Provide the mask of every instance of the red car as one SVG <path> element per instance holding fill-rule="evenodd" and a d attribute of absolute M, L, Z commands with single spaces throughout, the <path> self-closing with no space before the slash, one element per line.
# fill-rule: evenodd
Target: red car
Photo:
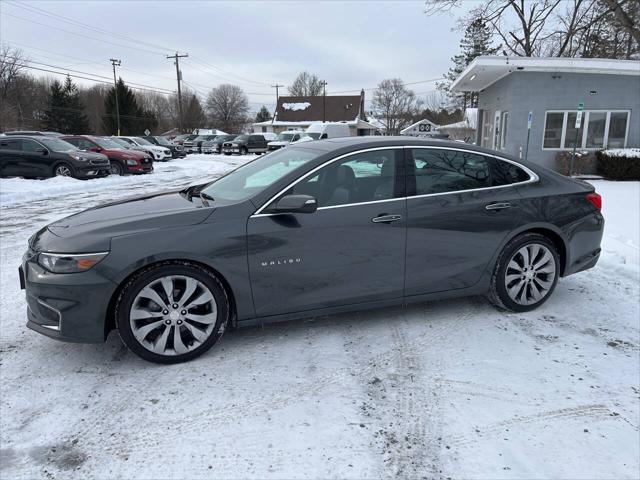
<path fill-rule="evenodd" d="M 100 153 L 107 156 L 110 161 L 110 165 L 111 173 L 116 175 L 149 173 L 153 171 L 153 160 L 147 153 L 135 150 L 129 150 L 125 149 L 119 144 L 108 138 L 86 135 L 61 136 L 60 138 L 82 150 Z"/>

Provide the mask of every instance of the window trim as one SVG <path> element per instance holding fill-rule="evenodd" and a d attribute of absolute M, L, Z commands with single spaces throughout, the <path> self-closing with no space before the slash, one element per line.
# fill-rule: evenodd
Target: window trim
<path fill-rule="evenodd" d="M 626 148 L 627 144 L 631 115 L 631 110 L 627 109 L 591 109 L 587 110 L 583 110 L 583 116 L 579 144 L 576 149 L 591 151 L 596 151 L 608 148 L 610 117 L 612 113 L 627 113 L 627 119 L 623 147 L 615 147 L 618 148 Z M 544 122 L 542 132 L 541 150 L 546 151 L 568 151 L 573 150 L 573 147 L 564 147 L 566 140 L 566 135 L 568 124 L 568 113 L 577 113 L 577 109 L 565 109 L 563 110 L 545 110 L 544 115 Z M 605 113 L 605 122 L 604 141 L 602 147 L 586 147 L 586 142 L 590 113 Z M 545 147 L 544 144 L 548 113 L 562 113 L 563 117 L 560 147 Z"/>
<path fill-rule="evenodd" d="M 345 204 L 340 205 L 319 207 L 317 210 L 322 210 L 369 204 L 372 204 L 402 200 L 407 201 L 411 199 L 436 196 L 456 194 L 478 191 L 483 191 L 510 187 L 538 182 L 540 177 L 529 168 L 517 162 L 497 155 L 460 148 L 437 146 L 415 145 L 417 146 L 405 145 L 398 145 L 394 146 L 377 147 L 350 152 L 329 160 L 316 167 L 309 172 L 292 182 L 273 196 L 253 213 L 249 218 L 282 215 L 282 213 L 262 213 L 272 202 L 282 194 L 303 180 L 316 172 L 325 166 L 342 159 L 350 156 L 371 151 L 401 149 L 405 151 L 408 149 L 426 149 L 447 150 L 459 152 L 464 152 L 494 158 L 500 161 L 504 161 L 523 169 L 529 176 L 528 180 L 504 185 L 463 190 L 457 190 L 449 192 L 440 192 L 436 193 L 406 196 L 389 199 L 378 200 Z M 406 166 L 406 154 L 403 157 Z"/>

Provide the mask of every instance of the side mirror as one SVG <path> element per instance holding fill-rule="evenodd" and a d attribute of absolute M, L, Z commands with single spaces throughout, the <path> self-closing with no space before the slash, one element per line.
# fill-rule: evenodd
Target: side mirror
<path fill-rule="evenodd" d="M 91 152 L 100 153 L 102 150 L 102 148 L 95 146 L 96 147 L 92 147 L 88 150 Z"/>
<path fill-rule="evenodd" d="M 275 206 L 270 209 L 273 213 L 314 213 L 317 209 L 317 201 L 313 196 L 305 195 L 297 195 L 287 195 L 283 197 L 277 202 Z"/>

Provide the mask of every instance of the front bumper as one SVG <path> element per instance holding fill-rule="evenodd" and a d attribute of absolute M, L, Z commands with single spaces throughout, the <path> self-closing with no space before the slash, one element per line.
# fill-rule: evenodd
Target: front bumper
<path fill-rule="evenodd" d="M 28 328 L 44 335 L 61 341 L 85 343 L 97 343 L 104 342 L 107 334 L 105 324 L 109 301 L 116 288 L 116 284 L 100 275 L 96 268 L 86 272 L 69 274 L 52 274 L 35 263 L 35 257 L 26 260 L 31 254 L 27 253 L 20 269 L 21 286 L 26 290 Z"/>
<path fill-rule="evenodd" d="M 76 168 L 76 175 L 81 178 L 97 178 L 107 176 L 111 174 L 109 162 L 108 164 L 96 165 L 89 165 L 78 168 Z"/>

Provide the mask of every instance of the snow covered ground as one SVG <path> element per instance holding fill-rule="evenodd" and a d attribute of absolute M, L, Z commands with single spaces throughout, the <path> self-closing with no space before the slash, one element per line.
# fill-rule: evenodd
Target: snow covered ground
<path fill-rule="evenodd" d="M 539 310 L 524 314 L 500 314 L 479 297 L 306 320 L 229 332 L 214 349 L 194 362 L 173 366 L 156 366 L 127 353 L 116 334 L 104 345 L 62 344 L 27 330 L 24 297 L 18 286 L 17 268 L 28 238 L 36 229 L 62 216 L 115 198 L 200 182 L 252 157 L 193 156 L 159 165 L 153 175 L 78 181 L 66 179 L 34 180 L 0 179 L 1 250 L 0 359 L 0 478 L 375 478 L 397 476 L 404 478 L 639 478 L 640 408 L 639 302 L 640 183 L 593 182 L 603 195 L 606 229 L 601 260 L 595 269 L 561 280 L 553 297 Z"/>

